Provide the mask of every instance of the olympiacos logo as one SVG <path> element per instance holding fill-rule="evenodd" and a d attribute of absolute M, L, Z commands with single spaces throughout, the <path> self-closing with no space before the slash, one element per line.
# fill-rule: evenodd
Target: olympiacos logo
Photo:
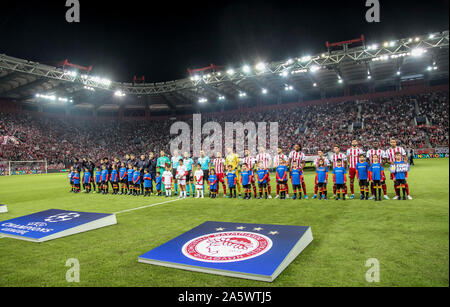
<path fill-rule="evenodd" d="M 248 232 L 223 232 L 221 233 L 208 234 L 189 241 L 183 246 L 182 251 L 185 256 L 191 259 L 198 261 L 216 263 L 226 263 L 247 260 L 263 255 L 271 249 L 273 244 L 272 240 L 264 235 Z"/>

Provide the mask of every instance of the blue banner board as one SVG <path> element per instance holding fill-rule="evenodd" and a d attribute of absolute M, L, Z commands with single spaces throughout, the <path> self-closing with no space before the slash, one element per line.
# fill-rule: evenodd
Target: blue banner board
<path fill-rule="evenodd" d="M 138 262 L 201 272 L 271 282 L 312 242 L 313 238 L 310 227 L 300 226 L 273 225 L 218 222 L 209 221 L 164 244 L 139 257 Z"/>
<path fill-rule="evenodd" d="M 40 212 L 17 218 L 0 222 L 0 234 L 5 237 L 9 237 L 24 240 L 36 242 L 42 242 L 90 230 L 112 225 L 117 223 L 115 214 L 94 213 L 69 211 L 63 210 L 52 209 L 46 211 Z"/>

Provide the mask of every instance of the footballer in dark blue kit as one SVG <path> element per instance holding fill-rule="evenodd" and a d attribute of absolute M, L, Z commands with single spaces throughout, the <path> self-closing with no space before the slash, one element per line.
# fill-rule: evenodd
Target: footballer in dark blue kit
<path fill-rule="evenodd" d="M 128 189 L 128 171 L 124 162 L 122 162 L 119 171 L 119 179 L 121 187 L 121 190 L 120 195 L 126 194 Z"/>
<path fill-rule="evenodd" d="M 302 171 L 297 167 L 299 166 L 295 163 L 294 163 L 291 170 L 290 175 L 292 185 L 293 189 L 293 195 L 292 199 L 297 199 L 297 190 L 298 192 L 298 199 L 301 200 L 302 198 Z"/>
<path fill-rule="evenodd" d="M 373 162 L 369 169 L 369 181 L 371 181 L 373 186 L 374 192 L 374 200 L 377 201 L 382 201 L 381 192 L 382 194 L 382 181 L 386 178 L 384 173 L 384 169 L 379 161 L 379 159 L 378 155 L 374 155 L 373 158 Z"/>
<path fill-rule="evenodd" d="M 395 161 L 393 165 L 392 164 L 390 170 L 394 177 L 395 180 L 394 185 L 396 195 L 395 199 L 402 200 L 400 199 L 407 200 L 407 184 L 406 177 L 407 179 L 407 174 L 411 166 L 406 162 L 405 162 L 401 153 L 397 152 L 395 155 Z M 400 190 L 402 190 L 403 198 L 400 195 Z"/>
<path fill-rule="evenodd" d="M 328 168 L 325 164 L 325 160 L 323 159 L 319 159 L 318 165 L 316 169 L 318 190 L 319 192 L 319 200 L 327 200 L 327 194 L 328 174 Z"/>
<path fill-rule="evenodd" d="M 226 175 L 228 186 L 230 191 L 230 195 L 229 198 L 236 198 L 236 192 L 237 176 L 235 171 L 233 171 L 233 168 L 230 164 L 228 167 L 228 171 Z"/>
<path fill-rule="evenodd" d="M 251 191 L 252 177 L 252 173 L 249 169 L 248 171 L 248 166 L 245 164 L 242 165 L 241 178 L 241 184 L 244 190 L 244 199 L 249 200 L 251 199 Z"/>
<path fill-rule="evenodd" d="M 217 198 L 218 188 L 218 178 L 216 174 L 214 169 L 211 169 L 209 178 L 208 179 L 210 187 L 211 196 L 209 197 L 213 198 Z"/>
<path fill-rule="evenodd" d="M 134 192 L 133 180 L 134 170 L 132 164 L 133 163 L 129 163 L 128 165 L 127 174 L 127 178 L 128 184 L 127 182 L 128 190 L 128 195 L 132 195 Z"/>
<path fill-rule="evenodd" d="M 280 165 L 276 168 L 275 173 L 276 171 L 276 177 L 277 185 L 279 186 L 280 198 L 281 199 L 286 199 L 287 193 L 288 168 L 287 169 L 286 162 L 284 161 L 279 161 Z"/>
<path fill-rule="evenodd" d="M 257 168 L 256 175 L 257 179 L 259 188 L 259 195 L 258 199 L 262 199 L 263 191 L 264 190 L 266 200 L 267 198 L 268 200 L 268 186 L 267 188 L 268 179 L 270 175 L 268 170 L 264 168 L 263 167 L 262 163 L 260 162 L 258 165 L 258 170 Z"/>
<path fill-rule="evenodd" d="M 340 200 L 340 196 L 342 191 L 342 199 L 345 200 L 345 188 L 347 180 L 346 173 L 347 175 L 347 171 L 342 165 L 342 161 L 343 160 L 339 159 L 336 162 L 336 166 L 333 170 L 333 179 L 334 183 L 336 186 L 336 191 L 337 195 L 336 200 Z"/>
<path fill-rule="evenodd" d="M 368 200 L 369 198 L 369 172 L 370 166 L 368 162 L 366 161 L 366 157 L 364 154 L 360 154 L 359 157 L 359 161 L 356 165 L 356 175 L 359 181 L 360 191 L 360 199 L 363 200 Z"/>
<path fill-rule="evenodd" d="M 91 187 L 92 178 L 91 173 L 88 168 L 85 168 L 85 170 L 83 176 L 83 187 L 85 191 L 85 193 L 90 193 L 92 185 Z"/>

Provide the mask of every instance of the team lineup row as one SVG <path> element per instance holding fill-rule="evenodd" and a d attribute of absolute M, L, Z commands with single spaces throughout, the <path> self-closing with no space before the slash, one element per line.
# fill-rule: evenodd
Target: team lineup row
<path fill-rule="evenodd" d="M 213 198 L 217 197 L 221 184 L 225 197 L 237 197 L 236 189 L 241 197 L 243 189 L 245 199 L 251 199 L 251 188 L 255 198 L 267 197 L 271 198 L 270 168 L 275 170 L 276 178 L 277 198 L 289 198 L 289 180 L 292 186 L 294 199 L 301 199 L 303 190 L 304 198 L 308 198 L 303 173 L 306 157 L 297 143 L 288 158 L 280 148 L 274 158 L 262 148 L 255 158 L 251 157 L 249 151 L 245 150 L 245 157 L 240 159 L 231 149 L 227 149 L 228 153 L 225 160 L 219 152 L 213 161 L 202 152 L 196 163 L 186 152 L 183 159 L 175 150 L 170 160 L 163 151 L 157 160 L 150 154 L 148 160 L 144 154 L 139 161 L 132 155 L 127 155 L 123 163 L 116 157 L 111 164 L 105 157 L 96 168 L 93 162 L 85 159 L 81 163 L 76 159 L 70 175 L 71 191 L 80 192 L 82 186 L 87 193 L 97 187 L 100 193 L 108 194 L 110 184 L 114 194 L 140 195 L 151 196 L 156 188 L 156 195 L 172 196 L 172 189 L 177 196 L 180 189 L 180 197 L 204 197 L 205 183 L 209 188 L 209 195 Z M 330 160 L 324 156 L 324 151 L 319 151 L 314 163 L 316 171 L 314 198 L 327 199 L 328 172 L 331 165 L 333 176 L 333 193 L 337 200 L 348 194 L 347 183 L 347 173 L 350 183 L 350 199 L 354 199 L 354 181 L 356 177 L 359 181 L 361 199 L 370 199 L 381 200 L 381 190 L 385 199 L 390 199 L 387 195 L 386 179 L 383 166 L 388 163 L 396 194 L 394 199 L 402 199 L 399 192 L 403 190 L 403 199 L 411 199 L 407 178 L 409 167 L 404 149 L 396 145 L 396 140 L 392 139 L 390 148 L 385 151 L 380 149 L 378 142 L 374 142 L 372 149 L 365 152 L 358 147 L 358 143 L 355 139 L 346 154 L 340 152 L 340 148 L 336 145 Z M 83 179 L 80 175 L 81 168 L 84 172 Z M 227 196 L 227 184 L 230 195 Z M 370 189 L 372 196 L 368 197 Z M 256 189 L 259 188 L 259 197 Z"/>

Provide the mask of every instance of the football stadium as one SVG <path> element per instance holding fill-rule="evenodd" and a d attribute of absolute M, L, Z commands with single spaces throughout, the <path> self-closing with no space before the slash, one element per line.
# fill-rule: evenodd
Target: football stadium
<path fill-rule="evenodd" d="M 84 46 L 89 53 L 97 53 L 99 70 L 95 62 L 83 62 L 76 48 L 54 58 L 54 53 L 39 52 L 39 44 L 28 34 L 17 32 L 17 37 L 30 39 L 28 49 L 11 55 L 7 38 L 0 43 L 0 287 L 400 287 L 449 287 L 449 40 L 448 14 L 440 29 L 413 31 L 372 35 L 379 28 L 368 28 L 368 35 L 346 30 L 347 38 L 330 34 L 329 41 L 315 40 L 316 52 L 301 49 L 289 50 L 290 57 L 269 58 L 260 56 L 245 59 L 241 47 L 234 51 L 243 60 L 216 65 L 208 63 L 184 70 L 184 77 L 161 82 L 144 75 L 109 77 L 114 67 L 103 68 L 117 50 L 100 50 Z M 187 67 L 191 63 L 188 50 L 181 61 Z M 49 38 L 46 47 L 59 46 Z M 138 63 L 155 60 L 139 58 Z M 326 27 L 319 30 L 327 36 Z"/>

